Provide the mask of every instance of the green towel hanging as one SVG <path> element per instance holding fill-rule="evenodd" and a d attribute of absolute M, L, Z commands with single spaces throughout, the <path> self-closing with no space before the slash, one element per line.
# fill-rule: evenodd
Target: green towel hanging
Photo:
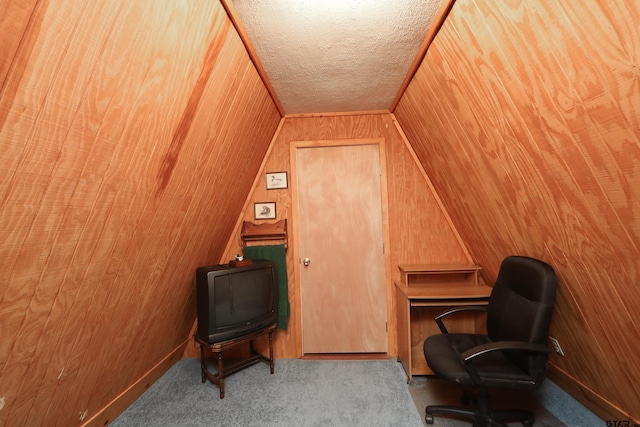
<path fill-rule="evenodd" d="M 275 264 L 278 283 L 278 303 L 277 324 L 279 329 L 287 330 L 290 313 L 290 307 L 288 297 L 288 280 L 286 266 L 286 253 L 284 244 L 278 245 L 249 246 L 244 248 L 244 256 L 249 259 L 265 259 L 271 261 Z"/>

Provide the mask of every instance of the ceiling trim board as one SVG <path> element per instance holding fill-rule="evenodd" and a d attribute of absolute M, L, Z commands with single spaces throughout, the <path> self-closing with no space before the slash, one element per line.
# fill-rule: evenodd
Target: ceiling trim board
<path fill-rule="evenodd" d="M 349 116 L 366 115 L 389 114 L 389 110 L 366 110 L 364 111 L 358 111 L 336 112 L 307 113 L 286 114 L 284 118 L 304 118 L 315 117 L 338 116 Z"/>
<path fill-rule="evenodd" d="M 285 112 L 269 79 L 257 55 L 254 47 L 234 5 L 232 0 L 220 0 L 220 1 L 243 43 L 248 54 L 273 101 L 281 117 L 285 117 Z"/>
<path fill-rule="evenodd" d="M 435 38 L 444 23 L 455 3 L 455 0 L 443 0 L 435 16 L 432 24 L 424 40 L 421 45 L 417 54 L 407 73 L 406 77 L 401 85 L 395 98 L 390 107 L 389 112 L 393 113 L 407 88 L 425 57 L 429 47 Z"/>

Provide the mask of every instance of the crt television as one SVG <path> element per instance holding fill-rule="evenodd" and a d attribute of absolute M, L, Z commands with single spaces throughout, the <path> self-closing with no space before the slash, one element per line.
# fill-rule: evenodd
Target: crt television
<path fill-rule="evenodd" d="M 195 277 L 197 305 L 197 335 L 199 339 L 210 344 L 241 337 L 272 325 L 277 322 L 277 297 L 278 289 L 275 263 L 265 260 L 254 260 L 252 264 L 238 267 L 233 267 L 227 264 L 201 267 L 197 268 Z"/>

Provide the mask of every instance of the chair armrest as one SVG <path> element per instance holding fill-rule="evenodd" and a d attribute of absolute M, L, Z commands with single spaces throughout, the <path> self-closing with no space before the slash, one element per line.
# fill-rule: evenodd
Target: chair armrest
<path fill-rule="evenodd" d="M 443 322 L 444 318 L 450 315 L 461 312 L 473 311 L 480 312 L 487 312 L 487 306 L 464 306 L 462 307 L 457 307 L 440 314 L 435 319 L 436 322 L 442 333 L 446 334 L 448 331 Z"/>
<path fill-rule="evenodd" d="M 478 357 L 493 351 L 510 350 L 529 351 L 539 353 L 549 353 L 550 351 L 546 345 L 542 344 L 536 344 L 518 341 L 495 341 L 474 347 L 465 351 L 460 354 L 461 360 L 464 364 L 467 371 L 470 375 L 475 383 L 479 385 L 482 384 L 482 379 L 473 363 L 474 358 Z"/>
<path fill-rule="evenodd" d="M 528 351 L 542 353 L 549 353 L 550 349 L 544 344 L 537 344 L 518 341 L 496 341 L 474 347 L 461 353 L 461 358 L 465 364 L 471 362 L 474 358 L 493 351 L 500 350 L 511 350 Z"/>

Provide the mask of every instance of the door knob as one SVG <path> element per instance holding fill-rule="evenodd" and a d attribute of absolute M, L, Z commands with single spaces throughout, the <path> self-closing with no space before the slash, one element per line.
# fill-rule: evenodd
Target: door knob
<path fill-rule="evenodd" d="M 308 266 L 310 264 L 310 260 L 309 258 L 305 258 L 303 261 L 304 266 Z"/>

